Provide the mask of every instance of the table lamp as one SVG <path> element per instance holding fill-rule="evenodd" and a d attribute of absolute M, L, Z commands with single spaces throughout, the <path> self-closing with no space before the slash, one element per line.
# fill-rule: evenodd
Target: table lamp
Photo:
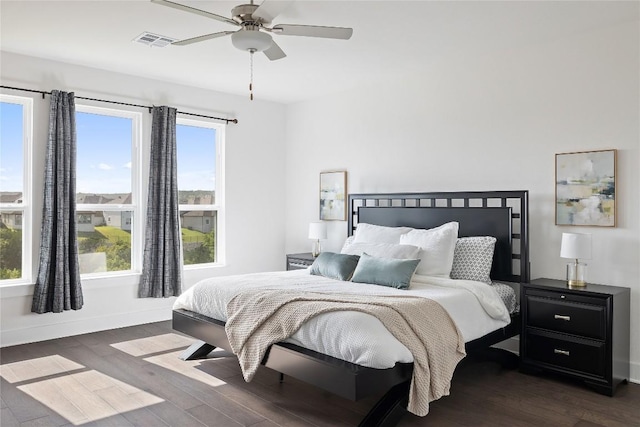
<path fill-rule="evenodd" d="M 579 259 L 591 259 L 591 234 L 571 233 L 563 233 L 561 245 L 561 258 L 568 258 L 576 260 L 567 264 L 567 282 L 570 287 L 586 287 L 585 277 L 587 264 L 579 262 Z"/>
<path fill-rule="evenodd" d="M 315 258 L 320 254 L 321 250 L 321 245 L 320 240 L 323 240 L 327 238 L 327 230 L 326 223 L 322 222 L 313 222 L 309 224 L 309 239 L 314 239 L 314 243 L 312 249 L 312 254 Z"/>

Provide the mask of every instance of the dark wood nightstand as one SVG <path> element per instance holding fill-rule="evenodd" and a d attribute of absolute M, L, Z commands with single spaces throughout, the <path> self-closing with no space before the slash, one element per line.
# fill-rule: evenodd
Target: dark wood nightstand
<path fill-rule="evenodd" d="M 630 372 L 630 288 L 590 284 L 583 288 L 568 288 L 566 281 L 542 278 L 534 280 L 528 284 L 522 284 L 521 294 L 522 330 L 520 342 L 521 370 L 528 373 L 544 371 L 554 372 L 581 380 L 600 393 L 612 396 L 618 383 L 628 380 Z"/>
<path fill-rule="evenodd" d="M 307 268 L 312 265 L 316 258 L 310 253 L 299 253 L 295 254 L 286 254 L 286 269 L 289 270 L 303 269 Z"/>

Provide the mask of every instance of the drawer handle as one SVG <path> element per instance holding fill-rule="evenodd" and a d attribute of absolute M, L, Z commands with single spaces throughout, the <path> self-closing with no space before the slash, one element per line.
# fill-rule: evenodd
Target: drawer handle
<path fill-rule="evenodd" d="M 556 314 L 555 316 L 554 314 L 554 319 L 561 320 L 569 321 L 571 320 L 570 316 L 562 315 L 560 315 Z"/>
<path fill-rule="evenodd" d="M 566 356 L 570 356 L 570 351 L 558 349 L 554 349 L 554 353 L 557 354 L 561 354 Z"/>

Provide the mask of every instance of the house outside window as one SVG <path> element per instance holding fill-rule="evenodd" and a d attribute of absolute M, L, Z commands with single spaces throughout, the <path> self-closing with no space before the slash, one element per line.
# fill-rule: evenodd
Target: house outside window
<path fill-rule="evenodd" d="M 76 205 L 78 224 L 77 234 L 78 242 L 80 271 L 82 275 L 104 276 L 114 273 L 139 272 L 142 257 L 140 229 L 137 225 L 140 217 L 139 210 L 141 124 L 141 113 L 81 105 L 76 105 L 77 146 Z"/>
<path fill-rule="evenodd" d="M 29 98 L 0 94 L 0 250 L 0 286 L 5 285 L 32 282 L 32 243 L 31 221 L 32 215 L 31 176 L 32 124 L 33 100 Z"/>
<path fill-rule="evenodd" d="M 219 264 L 224 262 L 224 228 L 223 169 L 224 125 L 203 121 L 177 118 L 177 151 L 179 204 L 184 262 L 186 269 L 190 266 Z"/>
<path fill-rule="evenodd" d="M 87 224 L 91 224 L 92 222 L 91 218 L 91 214 L 79 214 L 78 216 L 77 214 L 78 220 L 79 221 L 77 221 L 79 225 Z"/>

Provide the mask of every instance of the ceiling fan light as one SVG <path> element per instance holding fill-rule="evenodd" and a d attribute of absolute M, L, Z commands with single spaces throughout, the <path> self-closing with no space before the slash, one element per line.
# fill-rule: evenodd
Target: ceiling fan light
<path fill-rule="evenodd" d="M 235 32 L 231 35 L 232 43 L 235 47 L 241 50 L 252 51 L 263 51 L 269 48 L 272 43 L 272 38 L 270 34 L 255 30 L 243 30 Z"/>

